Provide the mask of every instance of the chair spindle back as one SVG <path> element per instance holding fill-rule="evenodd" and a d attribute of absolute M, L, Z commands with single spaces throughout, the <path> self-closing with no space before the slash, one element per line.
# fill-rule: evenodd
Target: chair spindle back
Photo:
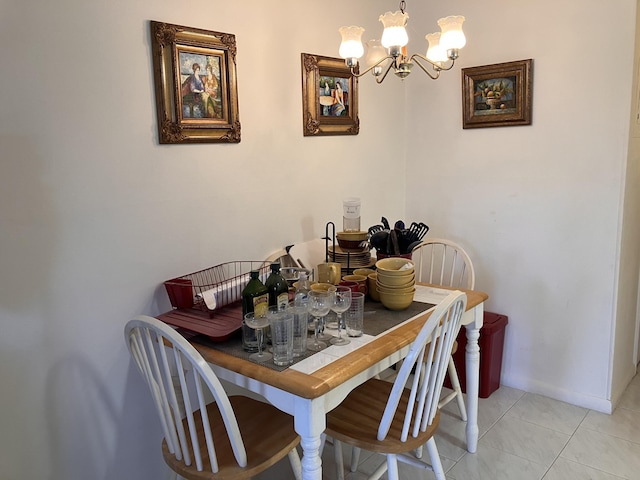
<path fill-rule="evenodd" d="M 475 272 L 470 258 L 463 248 L 455 243 L 448 240 L 434 238 L 425 240 L 413 249 L 412 258 L 416 265 L 416 281 L 420 281 L 449 287 L 473 290 L 475 286 Z"/>
<path fill-rule="evenodd" d="M 463 292 L 453 291 L 436 308 L 422 328 L 412 345 L 408 354 L 405 358 L 395 381 L 378 430 L 378 440 L 383 440 L 388 433 L 402 394 L 415 366 L 415 371 L 411 384 L 411 389 L 400 440 L 405 442 L 409 434 L 416 438 L 419 431 L 425 431 L 435 417 L 447 367 L 455 339 L 461 324 L 462 315 L 466 309 L 467 297 Z"/>
<path fill-rule="evenodd" d="M 199 472 L 205 469 L 197 432 L 204 430 L 206 449 L 209 459 L 209 466 L 214 474 L 218 471 L 216 452 L 206 407 L 209 393 L 217 403 L 238 465 L 244 467 L 247 463 L 247 456 L 235 415 L 226 393 L 217 377 L 199 353 L 173 328 L 157 319 L 146 316 L 139 316 L 127 323 L 125 330 L 125 339 L 132 357 L 143 376 L 151 392 L 160 419 L 168 450 L 179 460 L 189 467 L 194 459 Z M 187 427 L 185 432 L 183 421 L 186 417 Z M 187 381 L 192 379 L 193 385 Z"/>

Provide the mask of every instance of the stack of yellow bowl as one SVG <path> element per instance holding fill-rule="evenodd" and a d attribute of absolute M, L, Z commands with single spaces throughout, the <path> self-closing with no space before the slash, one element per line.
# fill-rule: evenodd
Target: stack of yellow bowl
<path fill-rule="evenodd" d="M 409 259 L 398 257 L 390 257 L 376 261 L 377 276 L 376 286 L 381 303 L 387 308 L 393 310 L 402 310 L 408 308 L 411 304 L 413 300 L 415 292 L 415 270 L 414 263 Z"/>

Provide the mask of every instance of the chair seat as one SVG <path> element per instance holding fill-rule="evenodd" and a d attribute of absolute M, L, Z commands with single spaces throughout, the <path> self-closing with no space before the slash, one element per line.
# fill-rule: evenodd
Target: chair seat
<path fill-rule="evenodd" d="M 166 462 L 174 471 L 188 480 L 213 479 L 246 479 L 258 474 L 285 457 L 300 441 L 293 427 L 293 418 L 270 405 L 245 396 L 231 396 L 229 399 L 235 413 L 247 454 L 247 467 L 239 467 L 234 457 L 228 435 L 216 403 L 207 404 L 207 412 L 211 423 L 219 467 L 219 471 L 215 474 L 211 472 L 207 450 L 199 412 L 195 415 L 197 421 L 199 442 L 203 446 L 201 453 L 205 470 L 198 472 L 192 457 L 192 466 L 187 466 L 170 453 L 164 440 L 162 444 L 163 455 Z M 186 419 L 182 422 L 186 425 Z"/>
<path fill-rule="evenodd" d="M 352 391 L 341 404 L 327 415 L 327 435 L 343 442 L 366 450 L 383 454 L 398 454 L 412 450 L 422 446 L 433 436 L 437 429 L 440 417 L 438 410 L 431 425 L 427 427 L 426 432 L 419 432 L 417 437 L 412 437 L 410 432 L 406 442 L 400 441 L 402 426 L 411 390 L 405 388 L 403 392 L 389 432 L 385 439 L 381 441 L 377 440 L 377 432 L 387 403 L 389 399 L 393 384 L 383 380 L 371 379 Z"/>

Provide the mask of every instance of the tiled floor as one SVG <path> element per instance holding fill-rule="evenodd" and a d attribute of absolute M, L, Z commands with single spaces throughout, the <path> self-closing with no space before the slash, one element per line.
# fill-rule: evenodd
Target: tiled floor
<path fill-rule="evenodd" d="M 611 416 L 544 397 L 503 386 L 486 399 L 479 399 L 479 419 L 480 437 L 477 454 L 468 454 L 464 448 L 464 424 L 459 418 L 455 402 L 448 404 L 442 412 L 440 428 L 436 440 L 447 480 L 640 480 L 640 375 L 637 375 L 625 393 L 618 407 Z M 362 480 L 384 461 L 383 456 L 369 454 L 363 450 L 357 472 L 345 472 L 345 480 Z M 263 480 L 293 478 L 289 464 L 286 460 L 256 478 Z M 323 479 L 332 480 L 336 479 L 332 445 L 327 442 L 323 455 Z M 400 477 L 411 480 L 434 479 L 433 473 L 400 464 Z M 345 447 L 345 467 L 349 465 L 350 449 Z"/>

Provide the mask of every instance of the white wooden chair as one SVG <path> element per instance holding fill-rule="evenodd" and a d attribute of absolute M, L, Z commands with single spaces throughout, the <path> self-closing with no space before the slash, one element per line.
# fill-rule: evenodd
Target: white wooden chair
<path fill-rule="evenodd" d="M 475 286 L 475 272 L 470 257 L 460 245 L 446 239 L 432 238 L 423 241 L 412 250 L 412 259 L 415 263 L 416 281 L 420 281 L 449 287 L 473 290 Z M 439 402 L 439 409 L 455 398 L 462 421 L 467 421 L 467 413 L 462 390 L 453 357 L 448 361 L 448 370 L 452 391 L 442 397 Z M 351 471 L 355 473 L 359 460 L 359 449 L 354 448 L 352 454 Z M 422 455 L 422 449 L 416 449 L 416 455 L 419 459 Z M 454 342 L 452 354 L 457 351 L 458 343 Z"/>
<path fill-rule="evenodd" d="M 388 469 L 388 480 L 399 480 L 398 461 L 405 462 L 422 469 L 433 470 L 436 480 L 446 480 L 434 438 L 440 420 L 438 403 L 448 363 L 466 305 L 467 299 L 465 292 L 454 291 L 438 305 L 418 334 L 393 383 L 373 378 L 351 392 L 342 403 L 327 415 L 326 434 L 333 438 L 336 457 L 337 479 L 344 479 L 344 469 L 342 455 L 342 443 L 386 455 L 387 460 L 370 476 L 369 480 L 379 479 Z M 422 462 L 410 453 L 426 444 L 432 465 Z M 439 341 L 431 341 L 436 334 Z M 411 379 L 413 367 L 416 372 Z"/>
<path fill-rule="evenodd" d="M 470 257 L 460 245 L 445 239 L 432 238 L 423 241 L 412 250 L 412 258 L 415 264 L 416 281 L 420 281 L 449 287 L 473 290 L 475 286 L 475 272 Z M 452 392 L 440 399 L 439 405 L 440 409 L 455 398 L 463 421 L 468 420 L 463 395 L 453 357 L 450 357 L 448 367 L 448 371 L 452 388 Z M 452 353 L 457 351 L 457 343 L 455 341 Z"/>
<path fill-rule="evenodd" d="M 433 238 L 424 240 L 412 250 L 412 258 L 416 266 L 416 280 L 455 288 L 474 289 L 475 285 L 475 272 L 470 258 L 466 251 L 459 245 L 451 241 L 444 239 Z"/>
<path fill-rule="evenodd" d="M 293 427 L 293 418 L 272 406 L 244 396 L 227 396 L 218 378 L 196 349 L 170 326 L 152 317 L 139 316 L 125 324 L 125 339 L 132 357 L 150 389 L 154 405 L 160 418 L 164 435 L 162 450 L 165 461 L 174 472 L 187 479 L 247 479 L 267 469 L 285 456 L 289 456 L 296 480 L 302 477 L 300 460 L 296 447 L 300 440 Z"/>

